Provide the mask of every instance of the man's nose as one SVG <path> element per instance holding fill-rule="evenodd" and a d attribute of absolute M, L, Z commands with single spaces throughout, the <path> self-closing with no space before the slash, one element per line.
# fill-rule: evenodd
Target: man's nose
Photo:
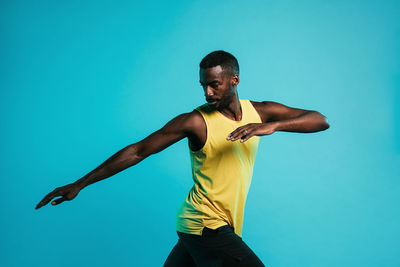
<path fill-rule="evenodd" d="M 213 95 L 213 91 L 211 90 L 210 86 L 207 86 L 205 91 L 206 97 L 208 97 Z"/>

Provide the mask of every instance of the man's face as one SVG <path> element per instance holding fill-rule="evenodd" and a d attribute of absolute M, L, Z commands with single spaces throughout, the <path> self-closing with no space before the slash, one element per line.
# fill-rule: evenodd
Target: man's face
<path fill-rule="evenodd" d="M 234 86 L 238 84 L 239 79 L 237 74 L 233 75 L 228 71 L 223 70 L 221 66 L 219 65 L 214 67 L 204 69 L 200 68 L 200 83 L 203 88 L 205 94 L 206 100 L 209 104 L 211 106 L 215 108 L 224 107 L 231 103 L 234 91 Z"/>

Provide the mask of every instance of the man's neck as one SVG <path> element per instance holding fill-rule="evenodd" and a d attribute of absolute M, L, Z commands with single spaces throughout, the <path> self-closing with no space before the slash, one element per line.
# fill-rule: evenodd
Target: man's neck
<path fill-rule="evenodd" d="M 219 110 L 220 114 L 221 113 L 228 118 L 232 120 L 239 121 L 242 119 L 242 111 L 238 95 L 236 94 L 233 95 L 232 101 L 228 106 Z"/>

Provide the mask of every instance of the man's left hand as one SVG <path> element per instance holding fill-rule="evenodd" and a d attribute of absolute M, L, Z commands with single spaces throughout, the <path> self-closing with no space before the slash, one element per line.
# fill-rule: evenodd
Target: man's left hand
<path fill-rule="evenodd" d="M 235 141 L 236 140 L 240 138 L 240 142 L 244 142 L 250 138 L 251 137 L 257 135 L 255 136 L 269 135 L 275 132 L 277 125 L 276 123 L 249 123 L 249 124 L 239 127 L 232 132 L 227 138 L 227 140 Z"/>

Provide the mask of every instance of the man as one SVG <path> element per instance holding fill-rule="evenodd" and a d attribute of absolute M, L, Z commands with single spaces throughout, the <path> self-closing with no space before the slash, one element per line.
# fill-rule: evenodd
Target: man
<path fill-rule="evenodd" d="M 68 200 L 72 200 L 84 187 L 113 175 L 140 162 L 147 157 L 162 150 L 184 138 L 188 138 L 194 185 L 178 210 L 176 220 L 176 229 L 179 240 L 165 261 L 164 266 L 265 266 L 242 239 L 242 226 L 245 203 L 250 184 L 260 136 L 269 135 L 277 131 L 301 132 L 305 133 L 325 130 L 329 128 L 326 117 L 316 111 L 293 108 L 271 101 L 257 102 L 239 98 L 237 88 L 239 81 L 239 66 L 236 57 L 220 49 L 209 54 L 200 61 L 200 83 L 203 88 L 207 102 L 190 112 L 178 115 L 160 129 L 139 142 L 130 145 L 119 151 L 94 170 L 75 182 L 55 189 L 47 195 L 37 204 L 36 209 L 48 204 L 55 197 L 62 196 L 52 202 L 53 206 Z"/>

